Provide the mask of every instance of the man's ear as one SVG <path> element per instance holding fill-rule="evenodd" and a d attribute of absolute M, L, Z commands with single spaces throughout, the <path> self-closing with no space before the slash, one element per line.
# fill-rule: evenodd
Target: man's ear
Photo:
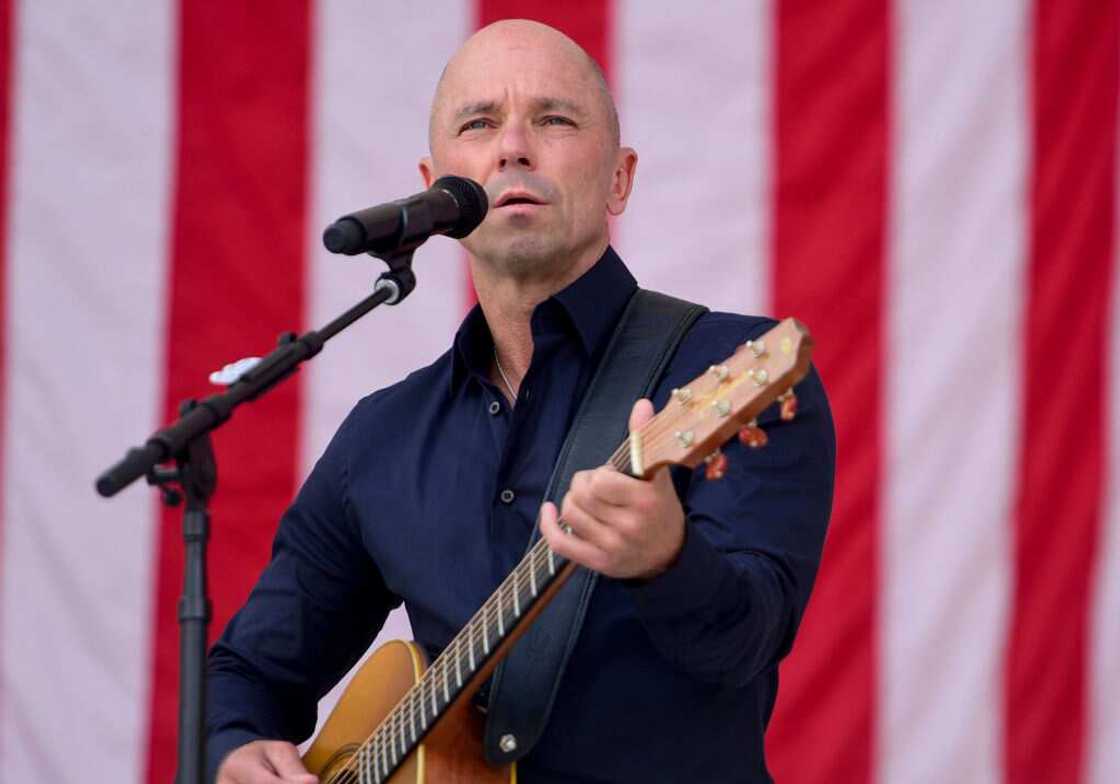
<path fill-rule="evenodd" d="M 435 179 L 433 169 L 432 162 L 430 156 L 425 156 L 420 159 L 418 166 L 420 174 L 424 183 L 425 189 L 430 188 Z"/>
<path fill-rule="evenodd" d="M 607 209 L 610 215 L 617 217 L 624 212 L 632 188 L 638 160 L 637 152 L 631 147 L 620 147 L 618 151 L 607 201 Z"/>

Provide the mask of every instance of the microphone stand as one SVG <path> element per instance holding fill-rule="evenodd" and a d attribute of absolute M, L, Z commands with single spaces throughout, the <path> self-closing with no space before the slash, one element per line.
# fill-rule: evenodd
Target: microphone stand
<path fill-rule="evenodd" d="M 109 498 L 142 476 L 160 489 L 163 504 L 176 507 L 186 498 L 183 526 L 185 553 L 183 592 L 177 605 L 180 630 L 180 707 L 178 721 L 178 784 L 202 784 L 205 767 L 205 663 L 207 631 L 211 615 L 211 602 L 207 594 L 206 555 L 210 516 L 207 504 L 217 485 L 217 469 L 209 434 L 229 419 L 237 406 L 255 399 L 295 372 L 300 364 L 321 352 L 325 342 L 382 303 L 396 305 L 415 289 L 416 278 L 411 268 L 413 253 L 426 237 L 400 247 L 393 255 L 378 255 L 390 268 L 378 278 L 374 292 L 318 331 L 312 330 L 299 337 L 289 331 L 280 336 L 277 348 L 232 383 L 225 392 L 199 400 L 186 400 L 180 405 L 178 421 L 153 433 L 142 446 L 129 449 L 124 458 L 100 475 L 96 481 L 97 493 Z"/>

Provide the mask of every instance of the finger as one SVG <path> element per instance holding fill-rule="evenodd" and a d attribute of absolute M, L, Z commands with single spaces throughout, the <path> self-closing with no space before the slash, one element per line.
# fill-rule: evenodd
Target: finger
<path fill-rule="evenodd" d="M 629 432 L 633 432 L 641 427 L 654 417 L 654 409 L 651 401 L 645 398 L 636 401 L 631 411 L 629 419 Z"/>
<path fill-rule="evenodd" d="M 610 523 L 601 520 L 578 504 L 569 496 L 565 500 L 559 526 L 568 525 L 576 537 L 588 542 L 600 549 L 606 551 L 611 551 L 618 548 L 620 541 L 619 533 Z"/>
<path fill-rule="evenodd" d="M 659 493 L 669 493 L 676 494 L 676 488 L 673 482 L 671 471 L 667 465 L 657 470 L 651 478 L 650 481 Z"/>
<path fill-rule="evenodd" d="M 647 483 L 629 477 L 609 475 L 596 479 L 592 486 L 569 492 L 564 501 L 561 517 L 574 525 L 585 538 L 582 521 L 572 515 L 581 513 L 592 518 L 594 522 L 620 536 L 632 530 L 644 511 L 650 507 L 655 497 L 654 489 Z M 576 508 L 577 512 L 569 513 L 569 506 Z M 609 545 L 610 541 L 599 541 L 604 545 Z"/>
<path fill-rule="evenodd" d="M 567 534 L 559 528 L 559 511 L 554 503 L 550 502 L 546 502 L 542 504 L 539 515 L 539 525 L 542 537 L 546 539 L 551 544 L 554 538 L 558 538 Z"/>
<path fill-rule="evenodd" d="M 575 540 L 581 540 L 574 527 L 561 517 L 560 511 L 553 502 L 546 502 L 541 508 L 539 523 L 542 537 L 546 539 L 557 554 L 567 554 L 568 543 Z"/>
<path fill-rule="evenodd" d="M 296 784 L 317 784 L 318 778 L 314 775 L 309 773 L 303 764 L 296 747 L 289 743 L 277 741 L 266 745 L 265 750 L 265 755 L 268 761 L 285 782 L 292 782 Z"/>
<path fill-rule="evenodd" d="M 574 496 L 583 508 L 589 511 L 593 511 L 592 507 L 600 505 L 611 506 L 628 506 L 635 494 L 641 492 L 642 481 L 606 466 L 586 472 L 581 482 L 572 482 L 568 495 Z"/>
<path fill-rule="evenodd" d="M 602 571 L 606 563 L 605 555 L 592 544 L 576 536 L 567 534 L 559 527 L 557 514 L 554 505 L 548 504 L 551 508 L 551 513 L 542 508 L 540 523 L 541 535 L 547 542 L 552 551 L 558 555 L 595 571 Z"/>
<path fill-rule="evenodd" d="M 284 780 L 274 772 L 274 768 L 267 759 L 266 748 L 270 742 L 258 739 L 235 749 L 222 762 L 218 770 L 217 784 L 284 784 Z"/>

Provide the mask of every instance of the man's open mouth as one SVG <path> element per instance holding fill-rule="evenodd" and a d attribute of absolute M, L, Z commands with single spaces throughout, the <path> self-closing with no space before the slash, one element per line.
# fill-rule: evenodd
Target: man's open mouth
<path fill-rule="evenodd" d="M 494 206 L 497 208 L 516 205 L 542 205 L 546 202 L 531 194 L 522 192 L 506 192 L 496 201 Z"/>

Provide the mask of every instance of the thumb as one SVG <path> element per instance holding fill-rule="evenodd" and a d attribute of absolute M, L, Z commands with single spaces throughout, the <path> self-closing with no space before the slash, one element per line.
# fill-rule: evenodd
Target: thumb
<path fill-rule="evenodd" d="M 636 401 L 632 409 L 629 419 L 629 432 L 633 432 L 644 425 L 653 418 L 654 414 L 653 406 L 650 400 L 643 398 Z"/>
<path fill-rule="evenodd" d="M 285 742 L 276 742 L 268 745 L 265 750 L 267 760 L 273 767 L 275 771 L 287 781 L 291 781 L 300 784 L 317 784 L 318 778 L 314 775 L 309 773 L 303 764 L 295 746 Z"/>
<path fill-rule="evenodd" d="M 632 433 L 641 428 L 654 417 L 654 410 L 652 402 L 648 399 L 643 398 L 636 401 L 633 407 L 629 419 L 629 432 Z M 661 485 L 663 489 L 672 487 L 668 466 L 663 466 L 652 475 L 652 477 L 646 477 L 653 480 L 655 484 Z"/>

